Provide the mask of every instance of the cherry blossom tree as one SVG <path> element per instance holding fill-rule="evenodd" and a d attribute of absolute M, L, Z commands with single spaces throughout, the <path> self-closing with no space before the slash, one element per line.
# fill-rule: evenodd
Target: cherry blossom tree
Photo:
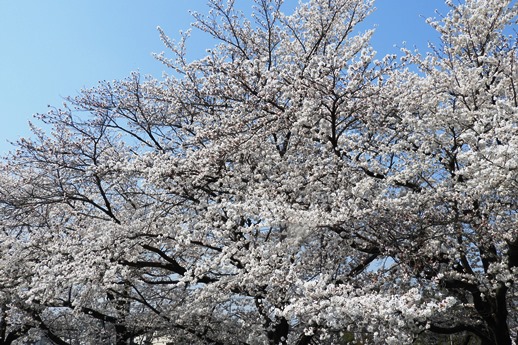
<path fill-rule="evenodd" d="M 284 14 L 282 0 L 257 0 L 250 19 L 234 7 L 234 1 L 210 0 L 208 15 L 194 13 L 194 26 L 219 42 L 202 60 L 187 61 L 188 32 L 176 43 L 159 30 L 169 53 L 156 55 L 172 72 L 161 81 L 133 74 L 125 80 L 104 82 L 69 99 L 63 107 L 39 116 L 53 130 L 50 134 L 35 128 L 33 137 L 19 141 L 17 150 L 3 161 L 0 189 L 1 262 L 0 309 L 0 340 L 5 344 L 44 337 L 57 344 L 148 343 L 159 337 L 178 344 L 334 344 L 346 341 L 345 334 L 365 343 L 405 344 L 437 334 L 455 334 L 486 345 L 518 343 L 518 310 L 517 158 L 516 36 L 512 31 L 518 8 L 509 0 L 467 0 L 461 3 L 448 2 L 451 11 L 440 20 L 429 22 L 441 34 L 441 43 L 424 56 L 408 50 L 378 59 L 369 42 L 373 30 L 359 31 L 358 26 L 374 8 L 371 0 L 312 0 L 300 3 L 292 14 Z"/>
<path fill-rule="evenodd" d="M 406 130 L 410 131 L 407 145 L 411 145 L 421 168 L 416 168 L 413 173 L 418 175 L 420 194 L 429 194 L 423 200 L 430 218 L 425 233 L 426 242 L 411 248 L 414 255 L 421 252 L 421 256 L 412 258 L 410 267 L 457 299 L 456 309 L 463 317 L 453 321 L 432 322 L 429 326 L 432 332 L 453 333 L 463 329 L 477 335 L 484 344 L 510 344 L 517 341 L 517 306 L 515 281 L 518 273 L 518 239 L 516 229 L 516 157 L 510 152 L 516 152 L 516 37 L 511 30 L 516 22 L 516 4 L 509 1 L 467 1 L 460 5 L 449 4 L 451 11 L 442 21 L 430 23 L 441 34 L 442 44 L 424 59 L 419 56 L 414 60 L 425 76 L 413 88 L 415 100 L 422 100 L 418 104 L 407 99 Z"/>

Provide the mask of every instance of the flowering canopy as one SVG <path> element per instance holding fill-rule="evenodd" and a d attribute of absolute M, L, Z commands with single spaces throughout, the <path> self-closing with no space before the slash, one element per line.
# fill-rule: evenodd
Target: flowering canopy
<path fill-rule="evenodd" d="M 404 344 L 435 334 L 458 334 L 479 339 L 484 344 L 510 344 L 518 341 L 517 303 L 518 245 L 517 208 L 518 174 L 518 99 L 516 35 L 509 30 L 515 24 L 517 7 L 509 0 L 472 0 L 450 5 L 450 12 L 442 20 L 429 22 L 441 34 L 441 43 L 425 56 L 404 49 L 402 57 L 387 56 L 378 61 L 369 43 L 372 31 L 358 32 L 357 25 L 373 10 L 371 0 L 311 0 L 302 2 L 290 16 L 282 12 L 283 0 L 257 0 L 251 20 L 235 9 L 233 1 L 211 0 L 208 15 L 194 13 L 195 27 L 213 36 L 219 42 L 204 58 L 190 62 L 186 60 L 186 34 L 177 44 L 159 31 L 170 53 L 156 55 L 173 72 L 162 81 L 133 74 L 126 80 L 103 83 L 70 99 L 63 109 L 54 109 L 39 118 L 54 128 L 49 135 L 34 128 L 34 137 L 18 142 L 18 150 L 5 159 L 0 190 L 0 268 L 1 342 L 7 344 L 43 336 L 58 344 L 143 343 L 159 337 L 178 344 L 295 344 L 340 343 L 347 334 L 366 343 Z"/>

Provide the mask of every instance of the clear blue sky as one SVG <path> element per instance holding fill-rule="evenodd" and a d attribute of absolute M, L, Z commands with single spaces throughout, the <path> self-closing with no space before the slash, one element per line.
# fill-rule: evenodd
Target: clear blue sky
<path fill-rule="evenodd" d="M 151 57 L 151 53 L 165 50 L 155 27 L 160 26 L 173 38 L 178 37 L 178 31 L 188 29 L 192 19 L 188 11 L 193 10 L 202 12 L 206 9 L 205 0 L 50 0 L 0 0 L 0 155 L 4 154 L 11 148 L 7 141 L 30 135 L 27 124 L 34 113 L 45 113 L 48 105 L 61 106 L 64 96 L 74 96 L 81 88 L 93 86 L 100 80 L 120 79 L 128 76 L 131 71 L 138 70 L 143 74 L 150 74 L 160 78 L 164 67 Z M 398 53 L 394 45 L 406 40 L 408 48 L 416 45 L 420 50 L 426 50 L 428 40 L 436 40 L 436 34 L 425 22 L 425 17 L 435 16 L 434 10 L 438 8 L 444 12 L 443 0 L 377 0 L 377 11 L 368 19 L 367 26 L 378 25 L 372 46 L 380 53 Z M 193 56 L 200 56 L 211 44 L 199 36 L 193 35 L 191 42 Z M 245 6 L 250 0 L 237 0 L 240 6 Z M 286 0 L 288 4 L 299 0 Z"/>

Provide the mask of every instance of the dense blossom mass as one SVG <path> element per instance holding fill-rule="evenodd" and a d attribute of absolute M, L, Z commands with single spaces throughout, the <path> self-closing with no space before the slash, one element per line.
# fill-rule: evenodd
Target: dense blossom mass
<path fill-rule="evenodd" d="M 150 344 L 159 340 L 176 344 L 432 344 L 448 337 L 448 343 L 509 345 L 518 343 L 518 75 L 515 1 L 485 0 L 446 1 L 450 12 L 430 23 L 442 39 L 425 54 L 410 50 L 378 59 L 369 42 L 374 31 L 357 29 L 373 8 L 373 0 L 303 0 L 291 14 L 285 13 L 282 0 L 257 0 L 250 17 L 235 9 L 234 1 L 210 0 L 208 14 L 194 13 L 194 27 L 212 36 L 218 43 L 199 60 L 186 60 L 188 32 L 175 42 L 159 31 L 169 52 L 156 56 L 171 72 L 160 81 L 133 73 L 127 79 L 100 84 L 69 99 L 63 107 L 39 116 L 53 131 L 33 130 L 33 137 L 19 141 L 0 167 L 0 344 L 24 344 L 41 338 L 56 344 Z"/>

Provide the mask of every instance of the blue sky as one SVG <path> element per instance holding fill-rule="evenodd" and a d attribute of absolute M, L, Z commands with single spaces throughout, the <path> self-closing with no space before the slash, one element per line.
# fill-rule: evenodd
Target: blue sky
<path fill-rule="evenodd" d="M 151 57 L 151 53 L 165 50 L 155 27 L 160 26 L 173 38 L 178 37 L 178 31 L 188 29 L 192 20 L 188 10 L 206 11 L 206 0 L 91 0 L 87 1 L 73 0 L 0 0 L 0 155 L 5 154 L 11 147 L 7 141 L 30 135 L 27 124 L 35 113 L 47 112 L 47 105 L 60 106 L 65 96 L 73 96 L 82 88 L 94 86 L 98 81 L 124 78 L 132 71 L 138 70 L 143 74 L 149 74 L 160 77 L 165 67 Z M 436 40 L 436 34 L 425 22 L 425 17 L 436 16 L 434 9 L 440 9 L 444 13 L 444 5 L 442 0 L 377 0 L 376 11 L 368 20 L 366 26 L 371 27 L 376 24 L 377 28 L 373 41 L 374 48 L 381 53 L 398 53 L 395 46 L 406 40 L 408 47 L 416 46 L 424 52 L 428 41 Z M 190 43 L 193 56 L 200 56 L 212 44 L 195 33 Z M 250 0 L 237 0 L 240 6 L 246 6 Z M 288 4 L 298 0 L 286 0 Z"/>

